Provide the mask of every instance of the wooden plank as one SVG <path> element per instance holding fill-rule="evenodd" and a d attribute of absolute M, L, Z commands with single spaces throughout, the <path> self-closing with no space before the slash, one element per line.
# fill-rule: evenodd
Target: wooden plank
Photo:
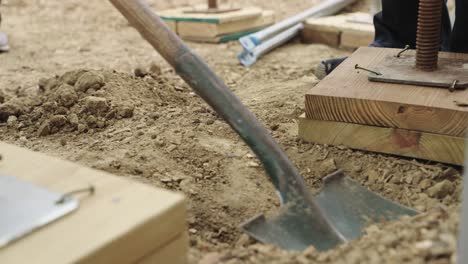
<path fill-rule="evenodd" d="M 185 7 L 183 8 L 174 9 L 162 11 L 158 13 L 164 20 L 176 21 L 181 22 L 181 21 L 198 22 L 215 23 L 220 24 L 253 18 L 261 16 L 263 12 L 262 9 L 255 7 L 246 7 L 239 10 L 230 12 L 222 13 L 211 13 L 207 14 L 199 13 L 187 13 L 184 11 L 194 9 L 190 7 Z M 198 6 L 197 9 L 201 9 Z"/>
<path fill-rule="evenodd" d="M 158 248 L 154 253 L 136 262 L 139 264 L 146 264 L 163 263 L 180 264 L 184 264 L 188 263 L 188 255 L 182 252 L 188 252 L 189 239 L 188 234 L 184 233 L 168 244 L 163 246 L 162 248 Z"/>
<path fill-rule="evenodd" d="M 299 137 L 306 141 L 322 144 L 335 145 L 344 145 L 354 149 L 384 153 L 434 161 L 459 165 L 464 165 L 465 138 L 457 137 L 408 130 L 361 125 L 341 122 L 306 119 L 303 115 L 299 120 Z"/>
<path fill-rule="evenodd" d="M 233 21 L 228 23 L 218 24 L 202 22 L 178 22 L 178 34 L 183 37 L 205 38 L 210 39 L 225 35 L 231 34 L 264 27 L 273 24 L 275 19 L 273 11 L 264 11 L 262 15 L 257 17 L 241 20 Z"/>
<path fill-rule="evenodd" d="M 252 33 L 256 32 L 262 28 L 257 28 L 250 30 L 236 33 L 214 37 L 204 37 L 186 36 L 182 36 L 183 39 L 189 41 L 197 42 L 214 43 L 223 43 L 235 40 L 237 40 L 242 37 Z"/>
<path fill-rule="evenodd" d="M 165 22 L 169 27 L 169 28 L 175 32 L 177 32 L 177 22 L 175 21 L 168 20 L 164 20 Z"/>
<path fill-rule="evenodd" d="M 369 82 L 367 72 L 357 72 L 354 68 L 356 64 L 366 68 L 372 69 L 381 64 L 384 57 L 398 53 L 400 50 L 392 49 L 369 48 L 365 47 L 359 49 L 328 76 L 306 94 L 306 118 L 327 121 L 336 121 L 359 124 L 412 130 L 462 137 L 466 135 L 468 124 L 468 108 L 459 106 L 453 101 L 468 102 L 468 90 L 459 90 L 452 93 L 445 89 L 408 85 Z M 439 57 L 454 58 L 468 58 L 468 54 L 440 53 Z M 414 54 L 414 50 L 407 53 Z"/>
<path fill-rule="evenodd" d="M 320 43 L 336 47 L 339 46 L 347 48 L 356 48 L 362 46 L 368 46 L 373 41 L 374 35 L 374 28 L 372 24 L 359 23 L 354 20 L 361 18 L 367 18 L 369 15 L 365 13 L 350 13 L 341 15 L 318 18 L 313 18 L 306 21 L 304 30 L 302 32 L 302 38 L 305 43 Z"/>
<path fill-rule="evenodd" d="M 0 154 L 3 158 L 0 164 L 0 174 L 14 176 L 57 192 L 65 192 L 85 187 L 91 184 L 95 186 L 97 192 L 93 195 L 80 197 L 81 204 L 79 209 L 70 215 L 55 222 L 35 232 L 0 250 L 0 263 L 31 263 L 32 258 L 37 263 L 132 263 L 162 247 L 185 232 L 186 226 L 186 206 L 184 196 L 167 191 L 158 189 L 120 177 L 116 177 L 104 172 L 83 167 L 73 163 L 54 158 L 0 142 Z M 180 248 L 180 254 L 186 254 L 186 248 Z"/>

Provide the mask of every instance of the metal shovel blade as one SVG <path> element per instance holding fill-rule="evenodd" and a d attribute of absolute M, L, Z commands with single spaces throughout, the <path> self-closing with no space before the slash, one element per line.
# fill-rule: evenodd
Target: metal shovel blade
<path fill-rule="evenodd" d="M 342 171 L 338 171 L 324 178 L 324 187 L 315 198 L 316 203 L 328 219 L 334 226 L 337 232 L 328 234 L 323 232 L 323 223 L 319 222 L 313 210 L 308 210 L 308 206 L 303 204 L 284 204 L 276 214 L 267 218 L 263 214 L 248 221 L 242 225 L 242 229 L 248 234 L 259 241 L 270 244 L 274 244 L 286 250 L 303 250 L 312 245 L 318 250 L 323 251 L 328 250 L 342 243 L 359 238 L 363 234 L 366 227 L 372 223 L 395 220 L 406 215 L 410 217 L 419 213 L 412 209 L 393 202 L 379 195 L 368 190 L 344 175 Z"/>

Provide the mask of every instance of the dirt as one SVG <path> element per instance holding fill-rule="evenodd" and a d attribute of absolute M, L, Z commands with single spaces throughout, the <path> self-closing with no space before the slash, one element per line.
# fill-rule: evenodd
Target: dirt
<path fill-rule="evenodd" d="M 151 185 L 184 193 L 189 199 L 189 230 L 191 238 L 190 263 L 199 263 L 454 263 L 461 176 L 457 167 L 352 150 L 347 148 L 307 143 L 297 139 L 297 119 L 304 111 L 304 94 L 318 82 L 312 71 L 316 63 L 327 58 L 349 55 L 350 51 L 334 49 L 323 45 L 304 45 L 296 40 L 266 56 L 250 69 L 239 66 L 235 56 L 241 50 L 236 42 L 217 45 L 188 43 L 222 77 L 231 88 L 271 131 L 297 166 L 311 189 L 318 192 L 325 176 L 338 168 L 363 185 L 385 197 L 422 211 L 422 215 L 390 223 L 381 223 L 371 226 L 364 237 L 327 252 L 317 252 L 312 247 L 303 252 L 288 252 L 253 241 L 239 231 L 238 224 L 261 212 L 270 212 L 277 208 L 279 201 L 259 162 L 248 148 L 232 131 L 174 72 L 162 59 L 106 1 L 71 1 L 9 0 L 1 8 L 3 19 L 2 30 L 10 35 L 11 53 L 0 54 L 0 140 L 60 157 Z M 282 18 L 298 12 L 318 1 L 293 0 L 286 1 L 235 1 L 239 4 L 246 3 L 275 9 Z M 174 0 L 170 1 L 148 1 L 156 10 L 202 1 Z M 366 5 L 361 0 L 352 10 L 366 10 Z"/>

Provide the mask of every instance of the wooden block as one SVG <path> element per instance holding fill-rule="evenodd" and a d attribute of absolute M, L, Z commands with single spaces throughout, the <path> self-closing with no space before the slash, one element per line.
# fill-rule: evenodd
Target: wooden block
<path fill-rule="evenodd" d="M 366 68 L 372 69 L 381 63 L 386 56 L 397 54 L 401 50 L 395 49 L 385 49 L 364 47 L 359 49 L 324 79 L 306 94 L 306 118 L 311 119 L 329 121 L 335 121 L 383 127 L 398 128 L 461 137 L 466 135 L 468 124 L 468 108 L 459 106 L 453 101 L 468 102 L 468 90 L 458 90 L 452 93 L 445 89 L 418 86 L 370 82 L 367 73 L 362 71 L 358 73 L 354 68 L 356 64 Z M 439 57 L 454 58 L 468 58 L 468 54 L 440 53 Z M 414 54 L 413 50 L 407 54 Z"/>
<path fill-rule="evenodd" d="M 362 46 L 368 46 L 373 41 L 374 35 L 374 25 L 356 22 L 354 21 L 362 17 L 368 17 L 369 15 L 365 13 L 351 13 L 342 15 L 308 19 L 305 24 L 305 27 L 302 32 L 302 38 L 305 43 L 320 43 L 336 47 L 340 46 L 348 48 L 356 48 Z"/>
<path fill-rule="evenodd" d="M 175 21 L 168 20 L 164 20 L 165 22 L 169 27 L 169 28 L 175 32 L 177 32 L 177 22 Z"/>
<path fill-rule="evenodd" d="M 189 238 L 187 233 L 183 233 L 185 234 L 181 235 L 174 240 L 160 248 L 159 248 L 152 254 L 143 258 L 136 263 L 141 264 L 145 264 L 164 263 L 179 264 L 183 264 L 188 263 L 188 255 L 181 251 L 182 248 L 186 248 L 189 243 Z"/>
<path fill-rule="evenodd" d="M 181 8 L 163 11 L 157 13 L 165 20 L 175 21 L 179 22 L 183 21 L 213 23 L 220 24 L 242 20 L 258 17 L 262 16 L 263 11 L 259 8 L 253 7 L 248 7 L 235 11 L 223 13 L 212 13 L 208 14 L 198 13 L 186 13 L 185 11 L 193 9 L 190 7 L 184 7 L 186 8 Z"/>
<path fill-rule="evenodd" d="M 464 165 L 465 138 L 409 130 L 362 125 L 340 122 L 307 119 L 303 115 L 299 120 L 299 137 L 306 141 L 322 144 L 337 145 L 344 145 L 354 149 L 384 153 L 429 160 L 459 165 Z"/>
<path fill-rule="evenodd" d="M 97 188 L 93 196 L 80 196 L 80 208 L 71 214 L 35 232 L 0 250 L 0 263 L 132 263 L 152 254 L 159 248 L 163 248 L 176 239 L 184 235 L 186 228 L 186 206 L 184 196 L 155 188 L 120 177 L 116 177 L 104 172 L 91 169 L 0 142 L 0 153 L 4 159 L 0 163 L 0 175 L 16 176 L 21 179 L 61 193 L 93 185 Z M 188 244 L 178 243 L 177 247 L 180 255 L 185 255 L 188 250 Z"/>
<path fill-rule="evenodd" d="M 206 37 L 186 36 L 182 36 L 183 39 L 189 41 L 197 42 L 216 43 L 223 43 L 235 40 L 237 40 L 242 37 L 247 35 L 258 31 L 260 29 L 256 28 L 258 29 L 254 29 L 237 33 L 219 36 L 213 37 Z"/>
<path fill-rule="evenodd" d="M 228 23 L 216 24 L 218 23 L 196 22 L 188 22 L 186 21 L 178 22 L 178 34 L 183 37 L 203 38 L 210 39 L 226 35 L 240 32 L 244 32 L 250 30 L 260 28 L 273 24 L 275 19 L 273 11 L 264 11 L 261 16 L 254 17 L 246 19 L 234 21 Z"/>

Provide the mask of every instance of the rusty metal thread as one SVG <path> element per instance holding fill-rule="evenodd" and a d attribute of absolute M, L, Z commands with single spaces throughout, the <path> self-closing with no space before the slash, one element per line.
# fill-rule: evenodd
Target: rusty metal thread
<path fill-rule="evenodd" d="M 430 71 L 437 69 L 438 58 L 438 54 L 440 46 L 440 40 L 441 24 L 443 0 L 419 0 L 419 9 L 416 44 L 417 51 L 416 58 L 416 67 L 421 70 Z"/>
<path fill-rule="evenodd" d="M 218 1 L 216 0 L 208 0 L 208 8 L 211 9 L 217 9 L 218 7 Z"/>

